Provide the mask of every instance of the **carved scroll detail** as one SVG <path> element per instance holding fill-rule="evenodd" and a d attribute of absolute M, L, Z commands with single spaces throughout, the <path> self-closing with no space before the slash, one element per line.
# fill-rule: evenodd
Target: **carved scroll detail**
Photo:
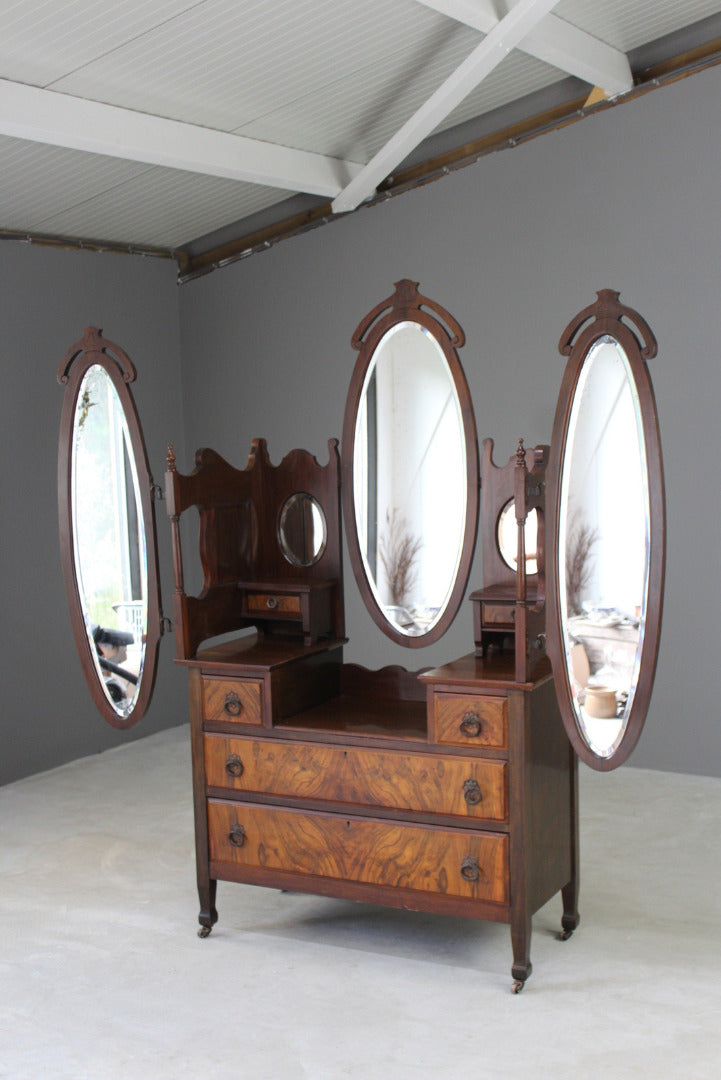
<path fill-rule="evenodd" d="M 657 342 L 649 326 L 638 312 L 620 303 L 619 292 L 608 289 L 597 291 L 597 300 L 591 305 L 579 312 L 564 330 L 559 342 L 559 350 L 562 355 L 569 356 L 575 347 L 577 336 L 584 326 L 583 334 L 592 328 L 584 325 L 591 320 L 602 325 L 592 326 L 597 335 L 605 332 L 614 337 L 618 336 L 617 328 L 620 324 L 625 332 L 630 332 L 636 340 L 641 356 L 645 359 L 654 358 L 657 352 Z"/>
<path fill-rule="evenodd" d="M 90 326 L 85 329 L 82 339 L 74 344 L 66 353 L 59 367 L 57 377 L 59 384 L 64 385 L 68 383 L 70 368 L 80 355 L 96 353 L 103 354 L 115 363 L 119 369 L 124 382 L 129 383 L 135 381 L 137 372 L 134 365 L 127 354 L 119 345 L 102 338 L 102 329 Z"/>
<path fill-rule="evenodd" d="M 461 327 L 449 312 L 438 303 L 420 294 L 418 290 L 418 283 L 406 278 L 395 283 L 395 291 L 392 296 L 381 302 L 367 314 L 358 326 L 351 339 L 352 347 L 358 350 L 362 347 L 363 339 L 372 326 L 387 313 L 394 313 L 393 322 L 401 321 L 404 316 L 409 317 L 411 312 L 418 311 L 424 307 L 435 314 L 448 331 L 453 347 L 460 348 L 465 344 L 465 334 Z"/>

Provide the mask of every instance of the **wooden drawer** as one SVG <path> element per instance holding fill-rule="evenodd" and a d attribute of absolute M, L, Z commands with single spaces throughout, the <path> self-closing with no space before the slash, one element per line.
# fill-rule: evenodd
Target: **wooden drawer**
<path fill-rule="evenodd" d="M 254 724 L 262 725 L 262 682 L 248 679 L 225 679 L 206 675 L 202 680 L 203 720 L 207 722 Z"/>
<path fill-rule="evenodd" d="M 323 877 L 352 882 L 483 900 L 504 905 L 509 903 L 508 868 L 508 836 L 502 835 L 347 817 L 342 815 L 300 811 L 211 799 L 208 804 L 210 862 Z"/>
<path fill-rule="evenodd" d="M 209 787 L 290 797 L 449 815 L 500 822 L 507 820 L 506 762 L 445 755 L 409 753 L 402 751 L 331 747 L 317 744 L 205 734 L 206 781 Z"/>
<path fill-rule="evenodd" d="M 247 595 L 247 603 L 248 611 L 253 614 L 263 614 L 269 616 L 287 615 L 300 616 L 301 612 L 301 598 L 297 595 L 289 595 L 265 593 L 249 593 Z"/>
<path fill-rule="evenodd" d="M 434 691 L 431 698 L 429 720 L 434 741 L 438 743 L 459 746 L 470 746 L 505 749 L 507 745 L 507 698 L 482 695 L 467 695 Z"/>
<path fill-rule="evenodd" d="M 513 629 L 515 621 L 515 605 L 507 604 L 494 604 L 484 603 L 482 606 L 482 613 L 483 625 L 491 626 L 496 625 Z"/>

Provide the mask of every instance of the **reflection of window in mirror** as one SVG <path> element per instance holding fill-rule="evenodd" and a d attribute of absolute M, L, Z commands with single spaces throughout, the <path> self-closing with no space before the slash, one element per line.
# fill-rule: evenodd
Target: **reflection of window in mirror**
<path fill-rule="evenodd" d="M 101 684 L 121 716 L 132 707 L 138 683 L 122 678 L 127 671 L 138 681 L 142 667 L 147 615 L 146 566 L 139 489 L 126 421 L 121 402 L 104 368 L 94 364 L 85 375 L 76 410 L 73 447 L 74 459 L 72 498 L 76 572 L 93 656 L 98 665 Z"/>
<path fill-rule="evenodd" d="M 359 535 L 365 538 L 365 557 L 370 577 L 376 584 L 380 601 L 391 619 L 409 632 L 424 632 L 442 609 L 455 576 L 465 523 L 465 450 L 457 396 L 445 358 L 433 336 L 421 325 L 405 322 L 388 331 L 377 351 L 377 360 L 369 373 L 359 409 L 356 439 L 355 499 Z"/>
<path fill-rule="evenodd" d="M 623 732 L 623 724 L 632 703 L 641 639 L 639 620 L 645 608 L 648 547 L 648 498 L 645 454 L 637 400 L 624 351 L 612 337 L 600 339 L 590 351 L 581 371 L 569 425 L 569 452 L 564 470 L 566 554 L 564 568 L 567 628 L 573 648 L 582 647 L 589 673 L 584 683 L 575 682 L 574 690 L 587 741 L 601 756 L 611 754 Z"/>
<path fill-rule="evenodd" d="M 572 467 L 568 478 L 567 533 L 573 544 L 585 544 L 586 552 L 582 589 L 570 598 L 572 615 L 591 608 L 615 609 L 628 615 L 638 616 L 644 601 L 647 552 L 647 500 L 644 480 L 646 468 L 643 441 L 640 437 L 636 403 L 622 350 L 612 339 L 603 339 L 590 353 L 582 374 L 583 383 L 576 401 L 576 423 L 572 431 L 573 445 Z"/>

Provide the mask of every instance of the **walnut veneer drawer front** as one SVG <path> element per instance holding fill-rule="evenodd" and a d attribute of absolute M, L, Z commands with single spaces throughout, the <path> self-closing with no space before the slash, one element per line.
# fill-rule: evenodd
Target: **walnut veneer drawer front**
<path fill-rule="evenodd" d="M 506 762 L 399 751 L 333 747 L 209 734 L 205 734 L 206 781 L 209 787 L 230 788 L 239 792 L 263 792 L 282 797 L 293 797 L 449 815 L 500 822 L 507 819 Z"/>
<path fill-rule="evenodd" d="M 435 692 L 432 699 L 431 718 L 436 742 L 458 746 L 472 746 L 503 749 L 507 747 L 507 698 L 501 697 Z"/>
<path fill-rule="evenodd" d="M 213 800 L 208 802 L 210 857 L 213 862 L 323 876 L 341 880 L 477 899 L 503 904 L 508 904 L 508 837 L 503 834 L 474 833 L 461 829 L 443 829 L 346 817 L 341 815 L 299 811 Z"/>
<path fill-rule="evenodd" d="M 227 679 L 211 677 L 204 677 L 202 681 L 203 691 L 203 719 L 207 722 L 237 722 L 245 724 L 262 724 L 262 682 L 244 679 Z"/>

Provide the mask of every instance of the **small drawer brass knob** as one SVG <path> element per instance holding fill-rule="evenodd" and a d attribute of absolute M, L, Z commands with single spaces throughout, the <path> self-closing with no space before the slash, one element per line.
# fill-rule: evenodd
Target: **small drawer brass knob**
<path fill-rule="evenodd" d="M 473 712 L 468 712 L 463 717 L 459 726 L 461 733 L 469 737 L 476 737 L 480 735 L 482 725 L 481 720 L 478 714 Z"/>
<path fill-rule="evenodd" d="M 461 875 L 466 881 L 473 882 L 477 881 L 480 876 L 480 870 L 478 862 L 473 856 L 466 856 L 461 863 Z"/>
<path fill-rule="evenodd" d="M 238 778 L 243 775 L 243 765 L 239 755 L 233 753 L 228 756 L 225 767 L 226 773 L 230 776 Z"/>
<path fill-rule="evenodd" d="M 476 805 L 482 801 L 482 793 L 479 783 L 473 778 L 469 778 L 464 782 L 463 789 L 464 797 L 468 805 Z"/>
<path fill-rule="evenodd" d="M 223 708 L 228 715 L 237 716 L 241 713 L 243 706 L 241 701 L 236 692 L 231 691 L 226 695 Z"/>
<path fill-rule="evenodd" d="M 278 599 L 274 596 L 268 596 L 266 600 L 266 607 L 271 610 L 275 610 L 278 606 Z"/>
<path fill-rule="evenodd" d="M 244 845 L 246 836 L 244 827 L 239 824 L 234 824 L 231 828 L 228 834 L 228 839 L 233 846 L 240 847 Z"/>

